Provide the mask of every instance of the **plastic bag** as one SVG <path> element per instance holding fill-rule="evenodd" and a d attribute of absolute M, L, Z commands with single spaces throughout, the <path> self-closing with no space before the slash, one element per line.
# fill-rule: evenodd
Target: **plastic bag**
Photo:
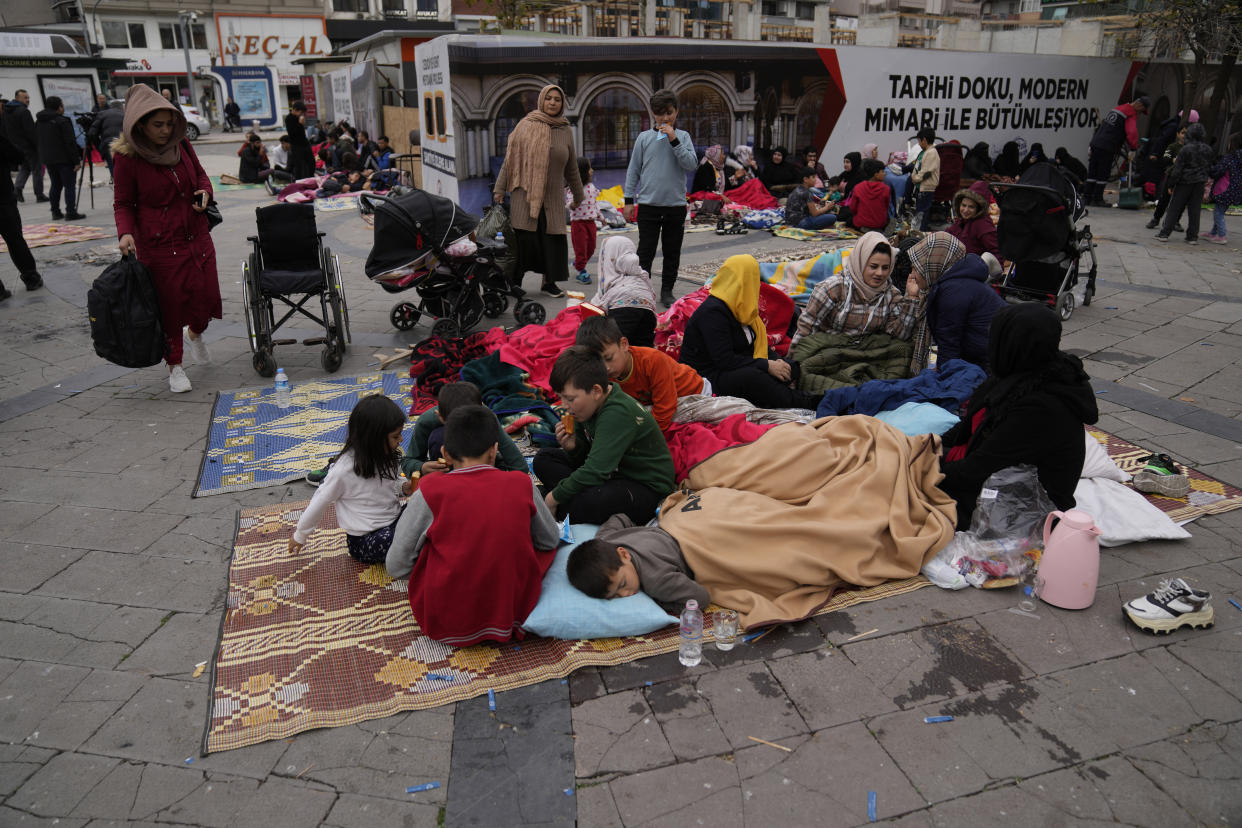
<path fill-rule="evenodd" d="M 508 213 L 502 205 L 495 205 L 484 210 L 484 214 L 476 230 L 476 237 L 480 240 L 491 241 L 502 235 L 506 236 L 511 229 Z"/>
<path fill-rule="evenodd" d="M 604 201 L 599 201 L 599 207 L 602 219 L 610 228 L 624 228 L 627 223 L 620 211 L 609 203 Z"/>
<path fill-rule="evenodd" d="M 1031 567 L 1037 564 L 1041 553 L 1043 524 L 1047 515 L 1056 508 L 1049 499 L 1038 479 L 1038 473 L 1034 466 L 1022 465 L 1004 469 L 991 475 L 984 484 L 968 531 L 956 533 L 952 541 L 923 566 L 923 574 L 938 586 L 948 589 L 960 589 L 968 585 L 979 587 L 999 587 L 1013 584 Z"/>

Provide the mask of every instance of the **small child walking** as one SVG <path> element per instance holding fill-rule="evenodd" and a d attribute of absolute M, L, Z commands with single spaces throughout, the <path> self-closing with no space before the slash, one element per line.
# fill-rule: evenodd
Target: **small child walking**
<path fill-rule="evenodd" d="M 413 492 L 413 481 L 401 480 L 399 468 L 401 437 L 406 418 L 400 407 L 387 396 L 378 394 L 363 398 L 354 407 L 349 418 L 345 444 L 301 517 L 289 543 L 289 553 L 299 553 L 315 529 L 329 504 L 334 504 L 339 526 L 346 532 L 347 548 L 351 557 L 363 564 L 384 563 L 401 509 L 399 497 Z"/>
<path fill-rule="evenodd" d="M 1212 192 L 1214 199 L 1213 226 L 1211 232 L 1202 238 L 1210 242 L 1223 245 L 1227 243 L 1227 232 L 1225 224 L 1226 211 L 1231 205 L 1242 203 L 1242 148 L 1221 158 L 1209 172 L 1214 184 Z"/>
<path fill-rule="evenodd" d="M 570 209 L 573 202 L 573 195 L 569 187 L 565 189 L 566 206 L 569 210 L 571 237 L 574 253 L 573 265 L 577 272 L 576 279 L 580 284 L 591 284 L 591 278 L 585 267 L 595 252 L 597 237 L 597 221 L 602 221 L 602 215 L 598 204 L 599 190 L 592 182 L 593 170 L 588 159 L 579 155 L 577 162 L 583 185 L 583 199 L 577 209 Z"/>

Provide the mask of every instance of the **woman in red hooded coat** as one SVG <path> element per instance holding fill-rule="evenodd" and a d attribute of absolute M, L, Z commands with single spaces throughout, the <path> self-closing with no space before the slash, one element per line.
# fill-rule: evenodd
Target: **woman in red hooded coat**
<path fill-rule="evenodd" d="M 189 392 L 192 385 L 181 366 L 183 354 L 183 330 L 196 363 L 210 363 L 210 355 L 201 336 L 211 319 L 223 317 L 215 254 L 205 210 L 213 192 L 209 179 L 186 137 L 186 119 L 180 110 L 146 85 L 138 84 L 127 92 L 123 133 L 111 144 L 114 157 L 114 213 L 121 254 L 135 253 L 153 276 L 161 310 L 170 387 L 174 393 Z"/>

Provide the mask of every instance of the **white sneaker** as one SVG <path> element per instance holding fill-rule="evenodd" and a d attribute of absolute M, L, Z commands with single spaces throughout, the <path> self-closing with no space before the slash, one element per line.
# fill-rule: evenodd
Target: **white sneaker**
<path fill-rule="evenodd" d="M 191 391 L 192 387 L 189 379 L 180 365 L 174 365 L 169 374 L 169 380 L 170 390 L 174 393 L 182 393 Z"/>
<path fill-rule="evenodd" d="M 187 332 L 185 336 L 185 341 L 196 364 L 207 365 L 211 363 L 211 356 L 206 344 L 201 335 L 196 339 L 190 337 Z"/>
<path fill-rule="evenodd" d="M 1158 589 L 1154 592 L 1128 602 L 1124 606 L 1124 613 L 1139 627 L 1154 632 L 1169 633 L 1183 626 L 1208 627 L 1214 623 L 1214 611 L 1209 603 L 1210 593 L 1194 589 L 1180 578 L 1161 581 Z"/>

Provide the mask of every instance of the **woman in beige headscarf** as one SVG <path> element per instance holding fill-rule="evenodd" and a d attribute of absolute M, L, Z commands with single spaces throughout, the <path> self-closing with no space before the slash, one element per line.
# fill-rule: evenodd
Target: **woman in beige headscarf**
<path fill-rule="evenodd" d="M 902 340 L 909 340 L 915 322 L 921 286 L 912 275 L 907 281 L 905 294 L 890 282 L 890 274 L 895 258 L 894 252 L 882 234 L 872 231 L 861 236 L 845 261 L 841 272 L 824 279 L 813 289 L 805 310 L 800 316 L 793 340 L 795 344 L 803 337 L 822 331 L 856 336 L 882 331 Z"/>
<path fill-rule="evenodd" d="M 557 283 L 568 278 L 567 225 L 564 192 L 567 185 L 572 193 L 571 210 L 579 205 L 584 197 L 572 136 L 568 122 L 563 116 L 566 95 L 557 85 L 548 85 L 541 90 L 536 107 L 521 120 L 509 136 L 504 161 L 494 187 L 494 201 L 501 204 L 507 191 L 511 199 L 511 223 L 517 235 L 517 277 L 519 281 L 528 269 L 543 275 L 542 289 L 548 296 L 559 297 L 565 295 Z"/>
<path fill-rule="evenodd" d="M 212 196 L 211 184 L 186 136 L 186 120 L 180 109 L 145 84 L 137 84 L 127 92 L 122 133 L 110 146 L 114 157 L 114 216 L 122 255 L 134 253 L 152 274 L 161 310 L 170 388 L 175 393 L 191 391 L 191 384 L 182 367 L 183 336 L 187 338 L 196 363 L 207 364 L 211 358 L 201 336 L 211 318 L 221 319 L 222 309 L 215 254 L 205 210 Z"/>

